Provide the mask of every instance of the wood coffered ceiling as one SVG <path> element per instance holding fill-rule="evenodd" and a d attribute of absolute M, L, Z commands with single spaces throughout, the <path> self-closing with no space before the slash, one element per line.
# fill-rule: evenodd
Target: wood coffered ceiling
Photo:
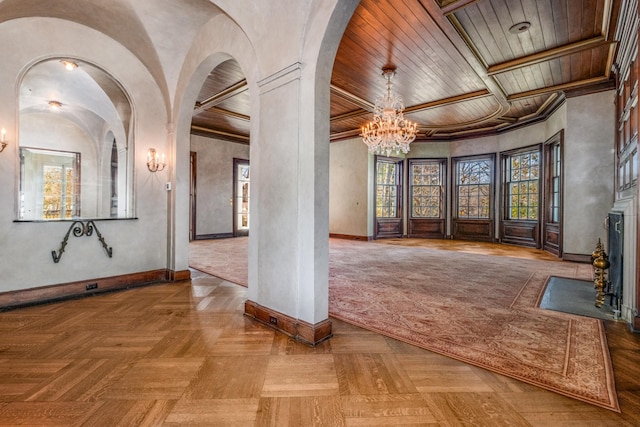
<path fill-rule="evenodd" d="M 330 128 L 331 140 L 356 137 L 361 126 L 370 120 L 376 98 L 384 93 L 386 86 L 380 71 L 384 65 L 397 67 L 392 89 L 404 98 L 406 118 L 418 123 L 419 135 L 417 140 L 455 139 L 501 132 L 545 118 L 568 96 L 613 88 L 614 80 L 611 70 L 617 45 L 613 39 L 620 0 L 361 0 L 344 34 L 336 56 L 331 82 Z M 194 109 L 192 133 L 249 144 L 249 94 L 241 69 L 234 60 L 228 60 L 213 70 L 203 86 Z"/>

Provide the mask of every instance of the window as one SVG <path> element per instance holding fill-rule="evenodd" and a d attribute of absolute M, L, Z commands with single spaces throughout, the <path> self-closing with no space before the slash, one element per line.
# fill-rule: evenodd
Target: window
<path fill-rule="evenodd" d="M 30 148 L 20 148 L 20 155 L 21 165 L 20 169 L 22 186 L 20 192 L 19 219 L 26 218 L 43 220 L 62 219 L 71 219 L 80 215 L 80 193 L 79 176 L 80 154 L 49 150 L 42 150 Z"/>
<path fill-rule="evenodd" d="M 493 160 L 490 158 L 462 160 L 457 161 L 456 170 L 457 215 L 458 218 L 469 219 L 490 219 L 491 194 L 491 190 L 493 170 Z"/>
<path fill-rule="evenodd" d="M 550 195 L 548 203 L 550 215 L 548 219 L 550 223 L 559 223 L 560 219 L 561 199 L 560 201 L 561 191 L 561 144 L 553 144 L 550 148 L 550 173 Z"/>
<path fill-rule="evenodd" d="M 376 218 L 397 218 L 399 215 L 398 204 L 399 198 L 398 190 L 399 166 L 397 163 L 384 160 L 378 160 L 376 166 Z"/>
<path fill-rule="evenodd" d="M 444 187 L 443 183 L 444 179 L 444 166 L 442 161 L 434 160 L 410 160 L 409 175 L 411 208 L 410 213 L 411 218 L 420 218 L 439 219 L 443 217 L 444 213 L 444 205 L 443 201 Z"/>
<path fill-rule="evenodd" d="M 538 220 L 539 216 L 540 154 L 538 150 L 509 155 L 505 159 L 505 174 L 507 197 L 507 207 L 505 217 L 512 220 Z"/>

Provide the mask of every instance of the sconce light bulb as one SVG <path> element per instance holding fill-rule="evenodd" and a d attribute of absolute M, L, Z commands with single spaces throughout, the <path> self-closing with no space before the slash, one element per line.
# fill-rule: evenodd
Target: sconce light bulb
<path fill-rule="evenodd" d="M 65 69 L 71 71 L 78 67 L 78 65 L 76 62 L 68 60 L 61 60 L 60 62 L 64 65 Z"/>
<path fill-rule="evenodd" d="M 48 104 L 52 110 L 59 110 L 62 106 L 63 105 L 61 102 L 53 100 L 52 100 L 48 102 Z"/>

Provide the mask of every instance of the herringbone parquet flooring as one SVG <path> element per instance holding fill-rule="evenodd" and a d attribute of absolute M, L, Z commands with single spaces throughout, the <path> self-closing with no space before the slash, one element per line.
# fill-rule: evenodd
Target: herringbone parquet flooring
<path fill-rule="evenodd" d="M 94 426 L 177 425 L 233 426 L 464 425 L 470 426 L 639 425 L 640 342 L 620 324 L 607 324 L 622 414 L 592 406 L 336 321 L 333 338 L 312 349 L 242 316 L 246 289 L 194 270 L 190 281 L 144 287 L 0 313 L 0 425 Z"/>

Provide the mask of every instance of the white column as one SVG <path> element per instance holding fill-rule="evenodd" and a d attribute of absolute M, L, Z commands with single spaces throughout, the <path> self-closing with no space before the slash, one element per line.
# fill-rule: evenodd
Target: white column
<path fill-rule="evenodd" d="M 301 63 L 294 64 L 260 81 L 260 112 L 259 135 L 251 144 L 252 181 L 251 212 L 258 214 L 253 216 L 250 234 L 250 269 L 249 299 L 261 306 L 313 325 L 327 319 L 328 313 L 328 140 L 316 141 L 314 126 L 314 97 L 304 97 Z M 314 87 L 313 81 L 308 81 L 307 85 Z"/>

